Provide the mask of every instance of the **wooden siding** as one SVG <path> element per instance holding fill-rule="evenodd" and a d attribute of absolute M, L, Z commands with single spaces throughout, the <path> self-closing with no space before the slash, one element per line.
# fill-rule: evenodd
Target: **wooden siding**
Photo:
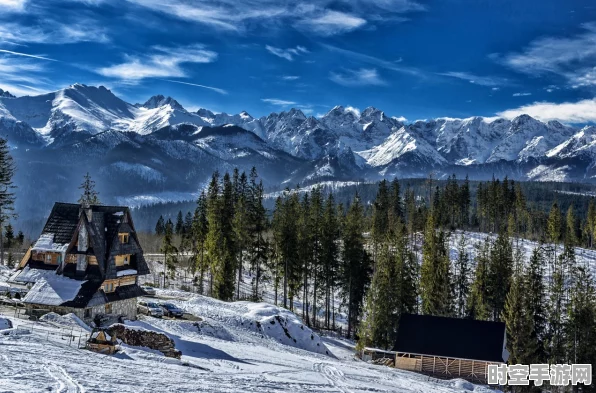
<path fill-rule="evenodd" d="M 27 263 L 31 257 L 31 248 L 33 247 L 29 247 L 27 251 L 23 257 L 18 267 L 18 269 L 24 268 Z"/>
<path fill-rule="evenodd" d="M 450 379 L 458 377 L 474 382 L 486 383 L 488 375 L 488 364 L 499 364 L 499 363 L 467 359 L 461 359 L 442 357 L 423 355 L 404 353 L 395 353 L 395 367 L 401 369 L 419 372 L 437 377 Z"/>

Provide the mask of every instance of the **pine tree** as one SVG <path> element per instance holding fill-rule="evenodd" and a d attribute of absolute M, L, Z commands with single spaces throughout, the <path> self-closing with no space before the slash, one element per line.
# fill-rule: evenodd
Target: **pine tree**
<path fill-rule="evenodd" d="M 25 237 L 23 232 L 20 230 L 19 229 L 16 239 L 16 243 L 18 246 L 22 246 L 24 242 Z"/>
<path fill-rule="evenodd" d="M 437 231 L 435 227 L 435 215 L 431 212 L 428 216 L 424 235 L 423 252 L 420 281 L 420 290 L 422 305 L 422 312 L 427 315 L 431 315 L 448 316 L 452 314 L 453 298 L 450 262 L 446 242 L 445 233 L 441 231 Z"/>
<path fill-rule="evenodd" d="M 502 319 L 506 323 L 507 343 L 507 348 L 510 354 L 509 360 L 510 364 L 529 364 L 532 359 L 532 355 L 536 352 L 536 343 L 532 338 L 532 330 L 533 324 L 532 317 L 529 313 L 527 307 L 526 296 L 527 287 L 520 267 L 518 268 L 512 280 L 511 286 L 506 298 Z"/>
<path fill-rule="evenodd" d="M 535 352 L 530 359 L 530 363 L 537 363 L 544 362 L 546 358 L 545 346 L 546 320 L 546 305 L 544 279 L 544 259 L 541 245 L 534 248 L 526 274 L 525 280 L 526 284 L 526 295 L 527 312 L 532 318 L 532 335 L 531 340 L 536 342 Z"/>
<path fill-rule="evenodd" d="M 16 263 L 16 261 L 12 252 L 10 251 L 8 252 L 7 261 L 7 267 L 11 268 L 11 269 L 15 267 Z"/>
<path fill-rule="evenodd" d="M 594 202 L 594 198 L 590 198 L 586 219 L 584 227 L 584 237 L 586 240 L 586 246 L 591 248 L 593 245 L 594 235 L 594 231 L 596 224 L 596 208 Z"/>
<path fill-rule="evenodd" d="M 568 311 L 568 320 L 565 327 L 566 335 L 566 347 L 568 355 L 569 363 L 580 364 L 596 364 L 596 293 L 592 276 L 586 268 L 581 266 L 576 269 L 575 273 L 574 286 L 571 292 L 571 298 Z"/>
<path fill-rule="evenodd" d="M 85 206 L 96 205 L 100 204 L 100 199 L 99 201 L 98 193 L 95 189 L 95 181 L 92 180 L 90 174 L 87 172 L 84 176 L 83 183 L 79 187 L 79 189 L 83 189 L 82 194 L 78 201 L 78 203 Z"/>
<path fill-rule="evenodd" d="M 379 184 L 376 198 L 373 204 L 371 236 L 373 243 L 373 260 L 376 262 L 377 247 L 383 240 L 386 235 L 389 228 L 389 210 L 390 206 L 389 195 L 389 191 L 386 180 L 382 180 Z"/>
<path fill-rule="evenodd" d="M 492 320 L 499 321 L 505 305 L 506 298 L 511 286 L 513 271 L 513 251 L 512 246 L 507 234 L 501 230 L 490 252 L 490 262 L 488 268 L 488 300 L 491 308 Z"/>
<path fill-rule="evenodd" d="M 164 219 L 162 215 L 161 214 L 156 224 L 155 231 L 156 235 L 161 236 L 163 236 L 165 233 L 165 223 Z"/>
<path fill-rule="evenodd" d="M 326 200 L 321 235 L 321 269 L 322 295 L 324 299 L 325 321 L 325 327 L 329 329 L 332 322 L 332 313 L 334 290 L 338 281 L 339 245 L 340 232 L 339 227 L 338 212 L 333 195 L 331 193 Z"/>
<path fill-rule="evenodd" d="M 236 298 L 240 299 L 240 285 L 242 281 L 243 263 L 244 254 L 249 247 L 250 237 L 250 217 L 253 207 L 245 173 L 243 172 L 236 181 L 235 192 L 235 202 L 233 222 L 233 227 L 237 249 L 237 258 L 236 267 L 237 273 Z"/>
<path fill-rule="evenodd" d="M 8 144 L 7 140 L 3 138 L 0 138 L 0 228 L 2 228 L 4 223 L 10 221 L 8 220 L 18 217 L 14 210 L 15 195 L 14 191 L 16 187 L 13 183 L 13 177 L 15 173 L 15 168 Z M 4 265 L 4 246 L 3 231 L 0 230 L 0 265 Z"/>
<path fill-rule="evenodd" d="M 371 270 L 371 264 L 368 253 L 365 249 L 363 233 L 364 212 L 359 195 L 356 193 L 347 213 L 342 226 L 342 239 L 343 247 L 341 253 L 342 257 L 341 268 L 341 290 L 347 309 L 348 314 L 347 329 L 347 337 L 350 338 L 353 331 L 357 328 L 362 308 L 365 291 L 368 286 L 369 275 Z"/>
<path fill-rule="evenodd" d="M 199 273 L 198 281 L 199 283 L 199 293 L 203 295 L 204 289 L 204 282 L 205 274 L 208 268 L 207 259 L 205 255 L 206 249 L 206 244 L 209 227 L 207 219 L 207 198 L 205 193 L 203 190 L 197 200 L 197 205 L 193 219 L 192 230 L 195 248 L 195 261 L 196 269 Z"/>
<path fill-rule="evenodd" d="M 7 223 L 9 224 L 4 227 L 5 232 L 4 241 L 4 247 L 9 249 L 13 247 L 15 245 L 14 232 L 11 223 Z"/>
<path fill-rule="evenodd" d="M 183 233 L 185 237 L 189 237 L 192 233 L 193 215 L 189 210 L 186 215 L 185 215 L 183 228 L 182 233 Z"/>
<path fill-rule="evenodd" d="M 573 205 L 570 205 L 567 211 L 566 218 L 566 223 L 565 242 L 571 246 L 575 246 L 578 242 L 576 231 L 576 221 L 574 212 Z"/>
<path fill-rule="evenodd" d="M 457 248 L 458 252 L 458 256 L 455 262 L 455 275 L 454 279 L 455 287 L 456 315 L 462 319 L 466 314 L 466 304 L 469 292 L 470 292 L 470 256 L 466 249 L 467 245 L 467 240 L 464 232 L 462 233 L 459 240 Z"/>
<path fill-rule="evenodd" d="M 484 243 L 477 245 L 476 258 L 476 268 L 474 274 L 474 278 L 467 304 L 467 313 L 469 318 L 477 320 L 489 320 L 488 289 L 488 272 L 490 261 L 490 253 L 491 245 L 489 237 L 486 237 Z"/>
<path fill-rule="evenodd" d="M 220 220 L 221 248 L 219 251 L 219 258 L 217 267 L 214 271 L 214 288 L 217 299 L 228 301 L 232 300 L 234 293 L 235 273 L 237 264 L 236 251 L 237 253 L 235 236 L 233 228 L 234 206 L 234 197 L 233 186 L 229 174 L 225 173 L 223 180 L 221 200 L 218 219 Z"/>
<path fill-rule="evenodd" d="M 175 227 L 175 234 L 177 235 L 181 235 L 183 234 L 184 224 L 182 211 L 180 210 L 177 215 Z"/>
<path fill-rule="evenodd" d="M 171 220 L 168 220 L 165 226 L 164 239 L 163 237 L 162 246 L 160 252 L 164 254 L 164 288 L 166 281 L 166 276 L 174 277 L 177 261 L 178 263 L 177 254 L 178 250 L 173 244 L 173 238 L 174 226 Z"/>
<path fill-rule="evenodd" d="M 251 209 L 249 218 L 251 223 L 250 230 L 249 249 L 251 270 L 253 277 L 251 284 L 252 288 L 252 297 L 253 301 L 260 301 L 262 297 L 261 290 L 262 283 L 268 280 L 267 272 L 269 265 L 269 257 L 271 253 L 269 242 L 265 239 L 265 233 L 269 227 L 266 211 L 263 205 L 264 193 L 264 189 L 262 181 L 257 184 L 257 175 L 256 168 L 253 167 L 250 174 L 250 183 Z"/>

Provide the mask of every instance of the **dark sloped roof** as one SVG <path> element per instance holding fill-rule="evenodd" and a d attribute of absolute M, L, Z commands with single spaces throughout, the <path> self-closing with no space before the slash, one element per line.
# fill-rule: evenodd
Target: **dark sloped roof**
<path fill-rule="evenodd" d="M 398 335 L 393 351 L 425 355 L 498 362 L 503 362 L 503 352 L 505 333 L 505 324 L 500 322 L 493 322 L 422 315 L 403 314 L 400 319 Z"/>
<path fill-rule="evenodd" d="M 63 203 L 57 202 L 54 205 L 46 223 L 42 231 L 42 234 L 50 233 L 54 234 L 54 242 L 60 244 L 70 243 L 71 240 L 79 221 L 79 211 L 80 205 L 78 204 Z"/>
<path fill-rule="evenodd" d="M 129 299 L 142 296 L 146 296 L 147 294 L 141 287 L 136 284 L 132 284 L 134 285 L 118 286 L 114 292 L 106 293 L 105 295 L 108 301 L 110 302 Z"/>

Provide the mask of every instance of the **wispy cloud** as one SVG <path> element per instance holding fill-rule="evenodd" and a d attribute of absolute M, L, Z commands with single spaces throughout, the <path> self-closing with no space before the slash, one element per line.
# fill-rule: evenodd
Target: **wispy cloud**
<path fill-rule="evenodd" d="M 570 86 L 575 87 L 592 86 L 596 85 L 596 69 L 593 65 L 596 61 L 596 23 L 582 24 L 583 32 L 572 37 L 545 37 L 534 40 L 522 52 L 510 53 L 503 56 L 499 55 L 493 55 L 494 59 L 521 73 L 532 75 L 538 75 L 550 73 L 560 75 L 567 79 Z"/>
<path fill-rule="evenodd" d="M 301 77 L 293 75 L 292 75 L 285 75 L 287 76 L 283 76 L 282 79 L 288 81 L 297 80 Z"/>
<path fill-rule="evenodd" d="M 356 70 L 347 70 L 341 73 L 336 73 L 332 72 L 329 77 L 332 81 L 338 84 L 345 86 L 369 86 L 374 85 L 378 86 L 387 84 L 381 79 L 376 69 L 369 69 L 363 68 Z"/>
<path fill-rule="evenodd" d="M 535 102 L 531 104 L 522 106 L 518 108 L 506 110 L 498 113 L 499 116 L 511 119 L 523 114 L 527 114 L 541 121 L 557 120 L 566 123 L 579 123 L 596 122 L 596 99 L 587 99 L 582 101 L 561 103 L 545 102 Z"/>
<path fill-rule="evenodd" d="M 318 35 L 327 36 L 349 32 L 365 25 L 367 21 L 361 17 L 355 15 L 337 11 L 327 10 L 323 15 L 311 18 L 306 18 L 296 24 L 296 27 L 304 31 L 312 32 Z"/>
<path fill-rule="evenodd" d="M 525 92 L 517 92 L 519 93 L 515 93 L 511 96 L 516 97 L 531 96 L 532 94 L 533 93 Z"/>
<path fill-rule="evenodd" d="M 509 84 L 510 82 L 505 78 L 496 77 L 488 76 L 480 76 L 465 72 L 447 72 L 443 73 L 438 73 L 438 75 L 450 77 L 459 79 L 467 81 L 470 83 L 490 87 L 497 87 Z"/>
<path fill-rule="evenodd" d="M 185 47 L 169 48 L 158 46 L 153 47 L 153 53 L 149 55 L 145 55 L 140 57 L 129 55 L 126 62 L 106 67 L 100 68 L 96 71 L 103 76 L 131 80 L 139 80 L 147 78 L 160 78 L 183 77 L 187 77 L 187 72 L 182 68 L 182 64 L 189 63 L 209 63 L 217 60 L 217 53 L 207 50 L 201 45 L 193 45 Z"/>
<path fill-rule="evenodd" d="M 8 22 L 0 24 L 0 40 L 10 42 L 14 44 L 32 43 L 41 44 L 60 44 L 82 42 L 108 42 L 109 40 L 106 29 L 102 26 L 98 26 L 96 21 L 81 17 L 80 21 L 69 23 L 60 23 L 49 18 L 44 20 L 43 23 L 26 25 Z"/>
<path fill-rule="evenodd" d="M 48 63 L 27 57 L 13 56 L 0 57 L 0 75 L 2 75 L 0 83 L 0 88 L 10 91 L 13 94 L 18 96 L 22 95 L 37 94 L 48 91 L 45 87 L 49 86 L 50 82 L 45 76 L 46 66 Z"/>
<path fill-rule="evenodd" d="M 306 48 L 301 46 L 297 46 L 293 48 L 288 48 L 284 49 L 275 47 L 267 45 L 265 47 L 267 51 L 274 55 L 285 59 L 289 61 L 293 61 L 294 57 L 309 53 L 309 52 Z"/>
<path fill-rule="evenodd" d="M 216 92 L 223 95 L 227 95 L 228 93 L 227 91 L 223 89 L 205 85 L 187 82 L 164 79 L 163 80 L 168 82 L 181 84 L 198 87 L 208 89 Z"/>
<path fill-rule="evenodd" d="M 353 60 L 372 65 L 379 68 L 382 68 L 419 77 L 425 77 L 425 73 L 416 68 L 406 66 L 402 65 L 403 61 L 401 57 L 393 61 L 383 59 L 358 52 L 353 51 L 326 44 L 322 44 L 323 47 L 333 52 L 344 56 Z"/>
<path fill-rule="evenodd" d="M 185 0 L 127 0 L 137 5 L 177 18 L 206 25 L 215 29 L 238 33 L 243 33 L 258 26 L 274 29 L 286 26 L 292 26 L 304 32 L 325 36 L 345 33 L 369 24 L 390 20 L 403 20 L 402 14 L 425 10 L 424 6 L 412 0 L 366 0 L 340 1 L 340 8 L 335 0 L 307 0 L 297 3 L 291 0 L 203 0 L 199 2 L 192 2 Z"/>
<path fill-rule="evenodd" d="M 4 12 L 20 12 L 24 10 L 27 0 L 0 0 L 0 14 Z"/>
<path fill-rule="evenodd" d="M 18 52 L 8 50 L 0 49 L 0 53 L 4 53 L 17 56 L 27 57 L 51 61 L 59 61 L 54 59 L 38 55 L 35 55 Z"/>
<path fill-rule="evenodd" d="M 265 98 L 260 100 L 262 101 L 269 104 L 279 106 L 287 106 L 296 105 L 297 103 L 293 101 L 285 100 L 274 98 Z"/>

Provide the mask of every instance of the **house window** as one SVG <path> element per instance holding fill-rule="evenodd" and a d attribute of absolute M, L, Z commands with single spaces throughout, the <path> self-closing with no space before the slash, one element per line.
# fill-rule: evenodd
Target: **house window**
<path fill-rule="evenodd" d="M 105 283 L 104 286 L 104 292 L 109 293 L 114 291 L 114 284 L 112 283 Z"/>
<path fill-rule="evenodd" d="M 129 242 L 129 234 L 127 233 L 120 233 L 118 234 L 119 238 L 121 244 L 125 244 Z"/>
<path fill-rule="evenodd" d="M 117 255 L 115 258 L 116 266 L 126 266 L 130 265 L 130 261 L 131 255 L 127 254 L 123 255 Z"/>
<path fill-rule="evenodd" d="M 48 253 L 47 255 L 46 253 L 46 263 L 52 263 L 52 255 Z"/>
<path fill-rule="evenodd" d="M 91 308 L 86 308 L 84 312 L 84 318 L 91 318 L 91 310 L 92 312 Z"/>
<path fill-rule="evenodd" d="M 112 305 L 113 304 L 109 303 L 105 305 L 105 314 L 111 314 L 112 312 Z"/>

